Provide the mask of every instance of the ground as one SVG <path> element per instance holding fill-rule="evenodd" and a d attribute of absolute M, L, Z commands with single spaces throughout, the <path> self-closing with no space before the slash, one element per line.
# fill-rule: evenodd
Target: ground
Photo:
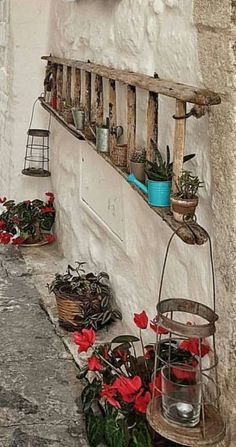
<path fill-rule="evenodd" d="M 26 267 L 25 262 L 17 249 L 2 247 L 1 251 L 0 290 L 0 324 L 1 343 L 0 366 L 0 447 L 72 447 L 85 446 L 84 423 L 80 401 L 81 385 L 77 377 L 77 368 L 70 353 L 66 350 L 61 340 L 56 334 L 53 326 L 39 305 L 40 297 L 32 279 L 32 274 Z"/>

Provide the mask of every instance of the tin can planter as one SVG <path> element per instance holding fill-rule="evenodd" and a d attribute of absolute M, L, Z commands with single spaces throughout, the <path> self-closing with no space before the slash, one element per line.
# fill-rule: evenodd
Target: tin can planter
<path fill-rule="evenodd" d="M 74 107 L 70 110 L 72 110 L 73 119 L 75 127 L 79 130 L 83 131 L 85 126 L 85 114 L 84 110 Z"/>
<path fill-rule="evenodd" d="M 111 159 L 114 165 L 121 168 L 127 168 L 127 144 L 118 144 L 112 148 L 111 157 Z"/>
<path fill-rule="evenodd" d="M 96 126 L 96 147 L 98 152 L 105 153 L 109 153 L 109 127 L 105 126 Z"/>
<path fill-rule="evenodd" d="M 171 197 L 171 206 L 173 214 L 175 220 L 179 222 L 190 221 L 194 221 L 195 211 L 198 204 L 198 197 L 195 197 L 191 199 L 183 199 L 176 197 Z"/>

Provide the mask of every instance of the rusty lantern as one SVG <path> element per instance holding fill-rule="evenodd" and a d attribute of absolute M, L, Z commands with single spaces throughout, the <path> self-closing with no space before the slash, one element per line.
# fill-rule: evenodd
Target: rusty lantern
<path fill-rule="evenodd" d="M 210 255 L 212 276 L 213 308 L 192 299 L 178 298 L 162 299 L 162 290 L 165 271 L 170 245 L 176 232 L 171 237 L 167 246 L 161 277 L 155 322 L 165 330 L 157 333 L 156 340 L 154 375 L 154 384 L 152 398 L 147 411 L 147 418 L 151 427 L 162 436 L 174 442 L 187 446 L 206 446 L 215 444 L 221 441 L 225 435 L 225 425 L 219 410 L 219 390 L 217 372 L 217 360 L 215 340 L 216 322 L 218 317 L 215 311 L 215 282 L 211 240 L 209 239 Z M 176 346 L 186 350 L 189 345 L 191 354 L 190 361 L 180 363 L 176 356 Z M 163 359 L 160 354 L 163 341 L 167 342 L 169 346 L 167 358 Z M 196 320 L 196 324 L 190 323 L 192 317 Z"/>
<path fill-rule="evenodd" d="M 24 160 L 24 167 L 22 171 L 22 174 L 30 176 L 41 177 L 47 177 L 51 175 L 49 168 L 49 140 L 50 132 L 51 114 L 49 117 L 48 129 L 43 129 L 31 128 L 34 116 L 35 106 L 38 100 L 38 97 L 33 105 L 29 128 L 27 132 L 27 136 L 26 149 Z"/>

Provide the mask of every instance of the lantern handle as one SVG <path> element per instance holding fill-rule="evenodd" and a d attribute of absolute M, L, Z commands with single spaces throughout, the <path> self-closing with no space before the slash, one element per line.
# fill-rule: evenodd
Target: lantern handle
<path fill-rule="evenodd" d="M 33 104 L 32 109 L 29 125 L 29 127 L 27 128 L 31 129 L 31 126 L 33 121 L 35 109 L 35 107 L 38 100 L 39 102 L 39 98 L 44 94 L 41 94 L 40 97 L 37 97 Z M 51 112 L 49 115 L 48 127 L 48 131 L 50 131 L 51 121 Z"/>
<path fill-rule="evenodd" d="M 167 245 L 165 254 L 164 259 L 161 276 L 159 291 L 158 298 L 158 304 L 160 303 L 162 295 L 163 284 L 166 267 L 168 257 L 171 244 L 173 240 L 173 239 L 181 228 L 186 228 L 186 226 L 191 230 L 191 229 L 186 222 L 184 225 L 182 225 L 175 230 L 171 236 L 169 240 Z M 212 242 L 210 237 L 208 233 L 209 247 L 209 253 L 211 269 L 212 283 L 213 304 L 213 309 L 215 313 L 216 301 L 216 291 L 215 276 L 215 272 L 213 259 L 213 255 Z"/>

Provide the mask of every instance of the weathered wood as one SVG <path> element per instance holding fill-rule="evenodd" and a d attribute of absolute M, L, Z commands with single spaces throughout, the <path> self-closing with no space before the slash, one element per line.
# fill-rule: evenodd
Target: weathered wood
<path fill-rule="evenodd" d="M 61 64 L 57 66 L 57 81 L 56 79 L 57 85 L 57 109 L 60 110 L 62 98 L 63 82 L 63 67 Z"/>
<path fill-rule="evenodd" d="M 72 99 L 71 90 L 71 74 L 72 70 L 71 67 L 67 66 L 66 77 L 66 98 L 65 98 L 67 103 L 70 104 L 71 104 L 71 97 Z"/>
<path fill-rule="evenodd" d="M 102 124 L 103 122 L 103 80 L 101 76 L 97 75 L 96 74 L 95 81 L 95 96 L 96 102 L 95 100 L 96 108 L 96 120 L 97 124 Z"/>
<path fill-rule="evenodd" d="M 84 96 L 85 102 L 84 106 L 85 110 L 85 114 L 86 118 L 90 123 L 91 115 L 91 72 L 86 71 L 85 74 L 85 94 Z"/>
<path fill-rule="evenodd" d="M 135 149 L 136 139 L 136 88 L 130 85 L 127 88 L 127 155 L 128 161 L 130 160 L 131 156 Z"/>
<path fill-rule="evenodd" d="M 136 191 L 153 211 L 154 212 L 161 217 L 164 222 L 174 231 L 178 230 L 176 235 L 186 243 L 191 245 L 196 244 L 200 245 L 206 242 L 208 238 L 208 235 L 206 231 L 196 223 L 194 224 L 183 226 L 183 224 L 178 222 L 174 220 L 173 215 L 168 208 L 164 208 L 152 207 L 148 204 L 146 195 L 133 185 L 130 184 L 130 187 Z M 44 101 L 44 98 L 40 97 L 39 99 L 43 108 L 49 112 L 64 128 L 77 138 L 81 140 L 86 140 L 91 147 L 97 152 L 95 144 L 91 141 L 87 139 L 84 133 L 75 128 L 72 124 L 68 124 L 53 108 Z M 98 153 L 101 157 L 105 159 L 124 179 L 127 179 L 127 173 L 118 167 L 113 164 L 111 158 L 107 154 Z"/>
<path fill-rule="evenodd" d="M 186 123 L 186 119 L 177 119 L 175 122 L 175 131 L 173 149 L 173 172 L 172 189 L 174 193 L 177 192 L 177 188 L 176 184 L 183 168 L 183 160 L 185 144 Z M 180 116 L 184 116 L 186 113 L 186 103 L 178 100 L 176 102 L 176 111 L 175 115 L 176 117 Z"/>
<path fill-rule="evenodd" d="M 115 131 L 117 124 L 116 102 L 116 88 L 115 81 L 113 80 L 109 80 L 109 125 L 110 129 L 109 144 L 110 155 L 112 155 L 112 151 L 114 147 L 117 143 L 117 139 Z"/>
<path fill-rule="evenodd" d="M 75 68 L 75 76 L 74 93 L 74 99 L 75 105 L 79 106 L 81 103 L 81 70 L 77 68 Z"/>
<path fill-rule="evenodd" d="M 152 161 L 154 160 L 154 152 L 153 148 L 152 139 L 158 146 L 158 94 L 151 92 L 149 92 L 148 102 L 147 113 L 147 143 L 146 154 L 147 160 Z"/>
<path fill-rule="evenodd" d="M 52 96 L 55 97 L 57 96 L 57 65 L 55 64 L 53 64 L 52 69 L 52 76 L 53 80 L 52 89 Z"/>
<path fill-rule="evenodd" d="M 206 89 L 201 89 L 196 87 L 158 78 L 154 78 L 150 76 L 146 75 L 108 67 L 91 63 L 87 63 L 80 61 L 49 56 L 43 56 L 42 59 L 51 61 L 59 64 L 63 64 L 76 67 L 92 73 L 94 73 L 106 78 L 115 80 L 128 85 L 132 85 L 136 87 L 181 100 L 181 101 L 204 105 L 215 105 L 221 102 L 220 96 L 216 93 Z"/>

